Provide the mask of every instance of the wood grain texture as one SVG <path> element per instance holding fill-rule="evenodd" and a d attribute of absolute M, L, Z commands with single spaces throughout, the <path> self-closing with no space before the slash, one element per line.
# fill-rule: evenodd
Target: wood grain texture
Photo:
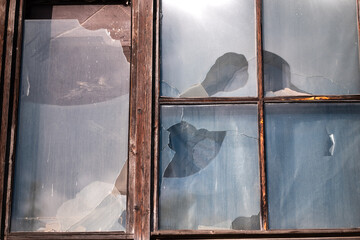
<path fill-rule="evenodd" d="M 250 97 L 241 97 L 237 98 L 235 97 L 221 98 L 217 97 L 201 98 L 176 98 L 164 97 L 160 97 L 159 102 L 162 105 L 201 105 L 222 104 L 247 104 L 256 103 L 260 100 L 258 98 Z"/>
<path fill-rule="evenodd" d="M 265 96 L 264 101 L 268 103 L 275 102 L 273 103 L 281 102 L 285 103 L 298 102 L 356 102 L 360 101 L 360 95 L 333 95 L 323 96 L 325 95 L 318 96 L 314 95 L 312 96 L 296 96 L 276 97 L 266 97 Z"/>
<path fill-rule="evenodd" d="M 263 49 L 262 40 L 262 0 L 256 0 L 255 4 L 256 8 L 256 41 L 257 63 L 258 92 L 259 103 L 258 101 L 258 135 L 259 157 L 260 181 L 260 187 L 261 191 L 260 196 L 260 205 L 261 227 L 262 230 L 267 230 L 269 225 L 268 222 L 268 214 L 267 191 L 266 166 L 265 141 L 265 128 L 264 105 L 264 82 L 262 50 Z"/>
<path fill-rule="evenodd" d="M 159 164 L 159 142 L 160 134 L 159 136 L 160 128 L 160 107 L 159 103 L 160 93 L 160 63 L 161 65 L 160 53 L 160 7 L 161 0 L 156 0 L 156 5 L 154 9 L 156 9 L 155 34 L 154 38 L 155 46 L 155 52 L 154 50 L 155 58 L 155 70 L 154 75 L 155 73 L 154 86 L 154 125 L 153 123 L 154 138 L 153 149 L 154 147 L 153 162 L 153 191 L 152 218 L 153 225 L 152 226 L 152 230 L 158 230 L 159 216 Z"/>
<path fill-rule="evenodd" d="M 7 236 L 6 237 L 7 240 L 30 240 L 35 239 L 33 240 L 43 239 L 50 240 L 63 239 L 76 240 L 80 239 L 101 240 L 105 240 L 126 239 L 133 239 L 133 235 L 131 234 L 117 233 L 114 232 L 110 233 L 13 233 Z"/>
<path fill-rule="evenodd" d="M 360 228 L 356 229 L 327 229 L 311 230 L 307 229 L 299 230 L 269 230 L 265 231 L 249 230 L 244 231 L 240 230 L 182 230 L 171 230 L 155 231 L 151 234 L 154 239 L 275 239 L 279 238 L 284 239 L 296 238 L 315 239 L 342 239 L 348 237 L 355 239 L 360 239 Z"/>
<path fill-rule="evenodd" d="M 358 48 L 358 52 L 359 54 L 358 56 L 359 60 L 359 64 L 360 62 L 360 47 L 359 49 L 360 43 L 360 0 L 356 0 L 356 11 L 357 23 L 358 39 L 357 43 Z"/>
<path fill-rule="evenodd" d="M 5 190 L 6 189 L 5 184 L 5 177 L 6 173 L 5 166 L 5 154 L 6 142 L 4 142 L 7 129 L 3 129 L 5 128 L 5 118 L 3 121 L 3 112 L 7 106 L 3 106 L 3 103 L 5 95 L 4 80 L 5 65 L 6 53 L 6 42 L 5 40 L 7 36 L 7 30 L 6 22 L 7 13 L 8 1 L 4 0 L 0 0 L 0 54 L 1 58 L 0 65 L 0 104 L 1 108 L 0 115 L 0 225 L 1 223 L 0 239 L 3 235 L 3 212 L 4 206 L 3 202 Z M 5 90 L 8 91 L 8 88 Z"/>
<path fill-rule="evenodd" d="M 11 146 L 10 143 L 10 138 L 11 130 L 10 132 L 12 111 L 12 99 L 13 79 L 16 59 L 17 27 L 16 23 L 18 22 L 18 1 L 14 0 L 7 1 L 8 6 L 7 11 L 7 18 L 6 33 L 2 36 L 7 36 L 4 42 L 5 46 L 3 56 L 3 69 L 1 70 L 3 83 L 2 88 L 2 100 L 0 140 L 0 150 L 1 178 L 0 182 L 1 190 L 1 196 L 0 200 L 1 210 L 1 235 L 4 236 L 7 232 L 7 226 L 5 214 L 8 208 L 6 202 L 7 176 L 9 163 L 8 158 Z"/>
<path fill-rule="evenodd" d="M 3 55 L 4 52 L 3 52 L 5 45 L 4 46 L 6 35 L 6 21 L 7 7 L 8 5 L 6 0 L 0 0 L 0 53 L 1 59 L 0 64 L 1 76 L 1 87 L 2 85 L 3 83 L 3 78 L 2 73 L 3 73 L 2 69 L 4 56 Z M 2 87 L 0 89 L 1 92 Z M 1 104 L 1 99 L 0 102 Z M 1 117 L 1 112 L 0 115 Z"/>
<path fill-rule="evenodd" d="M 44 5 L 72 5 L 91 4 L 120 4 L 129 5 L 131 2 L 131 0 L 31 0 L 32 5 L 33 4 Z"/>
<path fill-rule="evenodd" d="M 23 10 L 24 1 L 20 0 L 16 2 L 18 4 L 15 8 L 14 34 L 13 43 L 15 48 L 13 53 L 14 57 L 13 62 L 13 73 L 11 77 L 11 81 L 13 85 L 11 89 L 11 99 L 9 103 L 11 107 L 11 111 L 9 111 L 10 118 L 9 119 L 10 128 L 9 137 L 9 143 L 8 148 L 9 152 L 8 159 L 8 179 L 7 184 L 6 207 L 5 230 L 5 234 L 8 234 L 10 231 L 11 207 L 12 191 L 12 179 L 14 166 L 15 156 L 16 136 L 18 109 L 19 98 L 20 78 L 21 53 L 22 39 Z"/>
<path fill-rule="evenodd" d="M 151 209 L 150 205 L 151 191 L 151 171 L 152 143 L 152 103 L 153 89 L 152 78 L 153 66 L 152 62 L 153 58 L 153 2 L 146 0 L 134 0 L 132 3 L 132 44 L 133 48 L 131 61 L 132 61 L 131 79 L 136 87 L 131 90 L 136 92 L 131 97 L 133 103 L 137 104 L 132 106 L 131 112 L 133 120 L 131 120 L 135 127 L 130 132 L 130 174 L 134 173 L 135 182 L 131 189 L 134 195 L 133 206 L 130 206 L 133 217 L 133 222 L 134 238 L 140 240 L 150 239 L 150 217 Z"/>

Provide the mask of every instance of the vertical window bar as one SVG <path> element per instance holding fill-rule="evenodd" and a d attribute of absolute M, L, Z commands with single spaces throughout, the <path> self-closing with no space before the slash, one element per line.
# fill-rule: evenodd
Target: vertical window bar
<path fill-rule="evenodd" d="M 155 44 L 155 50 L 154 54 L 155 58 L 154 63 L 155 61 L 155 72 L 154 95 L 154 128 L 153 126 L 154 135 L 153 152 L 154 150 L 153 163 L 153 182 L 154 180 L 153 189 L 153 230 L 154 231 L 158 230 L 158 220 L 159 216 L 158 212 L 159 206 L 159 172 L 159 131 L 160 117 L 159 113 L 160 105 L 159 107 L 160 85 L 160 62 L 161 64 L 160 55 L 160 42 L 159 44 L 160 38 L 160 0 L 156 0 L 156 4 L 155 9 L 156 13 L 155 32 L 154 40 Z"/>
<path fill-rule="evenodd" d="M 358 46 L 360 46 L 360 11 L 359 13 L 360 9 L 360 0 L 356 0 L 356 8 L 357 22 L 358 38 Z M 360 47 L 358 47 L 359 53 L 360 51 Z M 360 59 L 360 53 L 359 55 L 359 61 Z"/>
<path fill-rule="evenodd" d="M 14 168 L 14 157 L 16 137 L 17 120 L 18 98 L 19 92 L 20 70 L 22 37 L 23 12 L 24 0 L 18 1 L 10 1 L 8 12 L 8 29 L 10 27 L 13 31 L 13 33 L 7 41 L 8 47 L 11 43 L 12 47 L 7 50 L 10 55 L 15 51 L 15 56 L 11 59 L 9 58 L 9 74 L 4 77 L 4 81 L 13 81 L 13 85 L 9 89 L 10 98 L 8 100 L 9 106 L 7 114 L 3 116 L 8 118 L 7 126 L 11 125 L 10 128 L 4 128 L 4 133 L 7 133 L 8 140 L 3 143 L 8 143 L 7 147 L 9 152 L 5 157 L 5 162 L 8 161 L 8 168 L 3 171 L 8 171 L 8 175 L 4 174 L 7 178 L 7 185 L 3 187 L 6 188 L 5 209 L 5 214 L 1 214 L 5 217 L 5 221 L 2 221 L 3 233 L 6 237 L 10 232 L 11 206 L 12 192 L 12 183 Z M 8 129 L 12 129 L 9 133 Z"/>
<path fill-rule="evenodd" d="M 261 220 L 261 230 L 268 230 L 268 209 L 267 200 L 266 177 L 265 149 L 265 140 L 264 131 L 265 127 L 264 116 L 264 102 L 263 71 L 262 48 L 262 0 L 255 0 L 256 12 L 256 40 L 257 62 L 257 67 L 258 89 L 258 114 L 259 144 L 259 154 L 260 174 L 261 196 L 260 202 Z"/>

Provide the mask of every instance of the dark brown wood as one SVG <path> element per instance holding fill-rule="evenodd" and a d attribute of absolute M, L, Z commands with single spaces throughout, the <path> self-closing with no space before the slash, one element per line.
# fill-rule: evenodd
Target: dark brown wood
<path fill-rule="evenodd" d="M 226 236 L 220 237 L 214 236 L 210 236 L 204 237 L 206 236 L 197 237 L 196 239 L 210 240 L 211 239 L 225 240 L 226 239 L 232 240 L 239 239 L 247 240 L 252 239 L 262 239 L 281 240 L 331 240 L 338 240 L 351 239 L 349 240 L 360 239 L 357 237 L 343 237 L 345 236 L 337 237 L 300 237 L 300 238 L 292 236 L 293 237 L 285 237 L 281 236 L 281 237 L 261 236 L 262 237 L 255 235 L 256 236 L 248 235 L 235 235 L 237 236 L 233 236 L 230 238 L 226 238 Z M 152 238 L 155 240 L 160 239 L 177 239 L 181 240 L 186 239 L 194 239 L 193 237 L 189 238 L 181 237 L 168 237 L 162 238 L 164 237 L 160 237 L 156 238 Z"/>
<path fill-rule="evenodd" d="M 3 58 L 4 42 L 6 35 L 6 30 L 5 32 L 6 26 L 6 19 L 7 7 L 8 5 L 6 0 L 0 0 L 0 54 L 1 58 L 0 65 L 0 70 L 2 70 Z M 3 82 L 2 76 L 1 77 L 1 86 Z M 0 92 L 1 90 L 3 88 L 0 88 Z M 1 99 L 0 102 L 1 104 Z"/>
<path fill-rule="evenodd" d="M 263 80 L 263 67 L 262 50 L 263 52 L 262 45 L 262 0 L 255 0 L 255 4 L 256 10 L 255 9 L 256 15 L 256 46 L 257 66 L 257 70 L 258 90 L 258 96 L 260 100 L 263 99 L 264 95 Z"/>
<path fill-rule="evenodd" d="M 160 32 L 160 0 L 156 0 L 156 4 L 155 9 L 156 9 L 155 36 L 155 57 L 155 61 L 154 98 L 154 129 L 153 127 L 154 135 L 154 141 L 153 145 L 154 149 L 153 160 L 153 204 L 152 203 L 153 211 L 153 215 L 152 219 L 153 223 L 152 230 L 158 230 L 159 204 L 158 198 L 159 194 L 159 180 L 158 182 L 159 176 L 159 137 L 160 115 L 160 107 L 159 103 L 160 89 L 160 48 L 159 44 Z"/>
<path fill-rule="evenodd" d="M 254 97 L 241 97 L 237 98 L 233 97 L 225 98 L 212 97 L 206 98 L 179 98 L 161 97 L 158 102 L 162 105 L 201 105 L 222 104 L 249 104 L 253 103 L 254 104 L 258 102 L 258 98 Z"/>
<path fill-rule="evenodd" d="M 261 238 L 256 236 L 255 237 L 249 236 L 250 237 L 244 236 L 236 236 L 232 238 L 213 238 L 215 237 L 208 238 L 204 237 L 198 238 L 196 239 L 201 239 L 205 240 L 216 239 L 223 240 L 227 239 L 231 240 L 240 239 L 246 240 L 253 239 L 262 239 L 281 240 L 288 240 L 286 239 L 295 240 L 316 240 L 320 239 L 325 240 L 331 240 L 350 239 L 348 240 L 360 239 L 357 237 L 342 237 L 344 236 L 338 237 L 315 237 L 317 238 L 309 237 L 304 238 L 292 237 L 268 237 L 270 236 L 262 237 Z M 170 239 L 187 239 L 185 238 L 181 238 L 177 237 L 179 238 L 167 238 Z M 163 239 L 161 238 L 153 238 L 154 240 L 157 239 Z"/>
<path fill-rule="evenodd" d="M 133 8 L 131 11 L 131 44 L 130 67 L 131 65 L 130 74 L 130 80 L 129 113 L 129 130 L 128 153 L 128 168 L 127 191 L 128 191 L 127 198 L 127 205 L 126 228 L 126 233 L 134 233 L 134 217 L 133 212 L 135 193 L 135 163 L 136 159 L 135 157 L 136 133 L 136 107 L 136 89 L 137 85 L 135 80 L 137 75 L 133 70 L 135 66 L 132 62 L 133 60 L 133 49 L 136 49 L 137 47 L 135 35 L 133 31 L 134 27 L 134 21 Z"/>
<path fill-rule="evenodd" d="M 261 229 L 264 230 L 268 230 L 269 227 L 268 222 L 268 211 L 267 190 L 266 167 L 265 143 L 265 132 L 264 103 L 262 100 L 258 105 L 258 128 L 259 133 L 258 137 L 259 147 L 259 157 L 260 179 L 260 184 L 261 192 L 260 201 Z"/>
<path fill-rule="evenodd" d="M 6 52 L 12 57 L 11 64 L 6 64 L 9 68 L 10 73 L 7 79 L 9 83 L 9 90 L 5 93 L 9 93 L 8 102 L 9 108 L 5 109 L 9 117 L 7 123 L 10 127 L 6 134 L 7 139 L 6 144 L 6 148 L 7 152 L 5 161 L 7 161 L 9 171 L 7 184 L 6 205 L 6 215 L 4 235 L 4 239 L 132 239 L 134 238 L 133 234 L 126 234 L 123 232 L 117 232 L 89 233 L 85 232 L 81 233 L 48 233 L 30 232 L 12 233 L 10 232 L 11 206 L 11 193 L 12 185 L 11 187 L 12 180 L 14 160 L 16 134 L 17 113 L 19 89 L 21 54 L 21 46 L 22 40 L 21 36 L 23 0 L 14 1 L 10 1 L 9 14 L 9 26 L 8 31 L 11 31 L 12 35 L 12 46 L 16 47 Z"/>
<path fill-rule="evenodd" d="M 308 238 L 312 239 L 327 238 L 325 239 L 333 238 L 354 237 L 360 240 L 360 229 L 358 228 L 356 229 L 327 229 L 311 230 L 307 229 L 301 230 L 274 230 L 260 231 L 248 230 L 244 231 L 238 230 L 170 230 L 156 231 L 152 233 L 152 236 L 157 239 L 194 239 L 192 238 L 204 239 L 208 238 L 215 239 L 219 239 L 226 238 L 230 239 L 237 238 L 257 238 L 261 239 L 282 238 Z"/>
<path fill-rule="evenodd" d="M 8 235 L 6 239 L 11 240 L 23 240 L 32 239 L 36 240 L 41 239 L 51 240 L 60 239 L 70 239 L 68 240 L 77 239 L 83 239 L 98 240 L 102 239 L 106 240 L 125 239 L 133 239 L 133 234 L 124 234 L 123 232 L 115 233 L 117 232 L 105 233 L 100 233 L 94 232 L 88 233 L 84 232 L 80 233 L 22 233 L 18 232 L 20 233 L 13 233 L 9 235 Z"/>
<path fill-rule="evenodd" d="M 128 169 L 128 184 L 127 207 L 127 233 L 134 233 L 134 216 L 133 211 L 136 194 L 135 191 L 135 168 L 137 159 L 136 158 L 136 116 L 137 86 L 137 77 L 136 64 L 134 64 L 135 58 L 135 51 L 138 47 L 137 42 L 137 34 L 138 30 L 134 31 L 134 29 L 138 29 L 137 16 L 132 7 L 132 29 L 131 38 L 132 44 L 131 56 L 130 85 L 130 95 L 129 118 L 129 139 L 128 148 L 129 146 L 128 155 L 128 162 L 129 160 Z"/>
<path fill-rule="evenodd" d="M 11 109 L 9 112 L 10 117 L 9 122 L 10 126 L 9 139 L 9 143 L 8 148 L 9 152 L 8 161 L 8 179 L 7 184 L 6 207 L 5 230 L 5 234 L 9 234 L 10 230 L 11 206 L 12 181 L 13 171 L 13 166 L 15 155 L 15 147 L 17 119 L 18 98 L 19 94 L 20 78 L 21 51 L 22 39 L 23 7 L 24 1 L 20 0 L 18 1 L 14 1 L 15 9 L 10 8 L 9 11 L 14 11 L 15 20 L 13 25 L 14 31 L 14 37 L 13 39 L 15 48 L 13 54 L 14 57 L 13 62 L 12 70 L 11 81 L 13 85 L 9 105 L 11 105 Z"/>
<path fill-rule="evenodd" d="M 284 102 L 282 103 L 303 102 L 360 102 L 360 95 L 331 95 L 329 96 L 294 96 L 272 97 L 257 98 L 251 97 L 240 97 L 218 98 L 213 97 L 207 98 L 180 98 L 160 97 L 159 102 L 160 105 L 193 105 L 198 104 L 198 105 L 221 104 L 246 104 L 257 103 L 262 100 L 266 103 L 277 103 Z"/>
<path fill-rule="evenodd" d="M 266 169 L 265 141 L 265 129 L 264 106 L 264 88 L 263 77 L 262 40 L 262 0 L 256 0 L 256 35 L 257 67 L 258 91 L 259 102 L 258 103 L 258 135 L 259 157 L 260 181 L 260 205 L 261 227 L 262 230 L 268 230 L 268 213 L 267 192 Z"/>
<path fill-rule="evenodd" d="M 44 5 L 69 5 L 88 4 L 122 4 L 127 5 L 131 4 L 131 0 L 31 0 L 31 4 Z"/>
<path fill-rule="evenodd" d="M 284 103 L 305 102 L 354 102 L 359 102 L 360 100 L 360 95 L 335 95 L 331 96 L 297 96 L 277 97 L 267 97 L 263 100 L 267 103 Z"/>
<path fill-rule="evenodd" d="M 12 146 L 9 145 L 9 127 L 11 126 L 11 122 L 9 122 L 9 115 L 11 115 L 12 98 L 11 94 L 12 86 L 12 79 L 14 71 L 14 65 L 16 53 L 16 49 L 14 49 L 14 41 L 16 44 L 16 24 L 18 15 L 17 14 L 17 0 L 11 0 L 7 3 L 9 4 L 7 17 L 6 40 L 6 44 L 4 54 L 4 60 L 2 72 L 3 74 L 2 103 L 1 123 L 0 142 L 0 150 L 1 178 L 0 182 L 1 186 L 1 193 L 0 204 L 2 208 L 0 216 L 4 217 L 4 210 L 6 211 L 9 207 L 6 200 L 6 206 L 4 202 L 6 194 L 7 179 L 8 161 L 8 157 L 9 151 Z M 1 221 L 1 235 L 6 234 L 8 231 L 6 222 L 7 222 L 6 218 Z"/>
<path fill-rule="evenodd" d="M 0 239 L 3 235 L 3 217 L 2 219 L 3 214 L 3 210 L 5 207 L 3 203 L 3 197 L 6 191 L 5 184 L 5 178 L 6 174 L 5 165 L 5 151 L 6 147 L 5 136 L 8 129 L 4 129 L 6 124 L 5 119 L 1 116 L 5 113 L 3 112 L 7 106 L 3 106 L 4 97 L 8 97 L 8 95 L 5 95 L 5 91 L 9 91 L 8 86 L 5 90 L 4 86 L 5 82 L 4 81 L 4 73 L 6 54 L 6 42 L 5 40 L 7 36 L 6 27 L 6 21 L 7 13 L 8 1 L 4 0 L 0 0 L 0 54 L 1 58 L 0 65 L 0 104 L 1 108 L 0 115 L 0 230 Z"/>
<path fill-rule="evenodd" d="M 136 102 L 136 110 L 132 109 L 132 115 L 135 119 L 135 129 L 131 131 L 130 140 L 130 174 L 135 173 L 135 182 L 133 190 L 134 198 L 134 203 L 131 209 L 134 221 L 134 238 L 140 240 L 150 239 L 150 217 L 151 209 L 150 205 L 151 197 L 151 184 L 152 180 L 151 176 L 152 138 L 152 93 L 153 89 L 152 85 L 153 57 L 153 1 L 145 0 L 132 0 L 132 45 L 133 47 L 131 63 L 132 67 L 132 81 L 135 82 L 136 88 L 131 90 L 136 92 L 131 101 Z"/>
<path fill-rule="evenodd" d="M 359 64 L 360 62 L 360 47 L 359 49 L 360 43 L 360 0 L 356 0 L 356 9 L 357 23 L 358 39 L 357 43 L 358 49 L 358 54 Z"/>

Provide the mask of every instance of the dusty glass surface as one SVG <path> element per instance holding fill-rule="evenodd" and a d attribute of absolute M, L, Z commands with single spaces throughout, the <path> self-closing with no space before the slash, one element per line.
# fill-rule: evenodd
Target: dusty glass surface
<path fill-rule="evenodd" d="M 360 153 L 360 104 L 322 104 L 270 104 L 266 106 L 266 138 L 267 174 L 269 205 L 269 223 L 271 229 L 335 228 L 354 228 L 360 226 L 360 189 L 359 185 L 360 179 L 360 163 L 359 159 Z"/>
<path fill-rule="evenodd" d="M 264 58 L 264 80 L 266 96 L 307 95 L 335 95 L 360 94 L 359 57 L 356 6 L 356 0 L 265 0 L 263 4 L 263 26 Z"/>
<path fill-rule="evenodd" d="M 255 48 L 255 9 L 253 0 L 224 0 L 220 1 L 210 0 L 162 0 L 160 44 L 161 48 L 161 95 L 169 97 L 198 97 L 257 96 L 257 91 Z"/>
<path fill-rule="evenodd" d="M 129 94 L 129 76 L 130 66 L 123 52 L 124 42 L 112 37 L 110 32 L 103 26 L 90 30 L 84 27 L 98 14 L 108 14 L 113 11 L 118 11 L 125 6 L 113 6 L 107 11 L 105 6 L 97 6 L 99 10 L 93 9 L 88 19 L 83 21 L 77 19 L 25 20 L 18 129 L 16 153 L 14 188 L 11 224 L 11 231 L 43 231 L 47 232 L 84 231 L 124 231 L 126 226 L 126 195 Z M 53 9 L 54 15 L 58 9 Z"/>
<path fill-rule="evenodd" d="M 162 106 L 161 111 L 160 164 L 159 229 L 260 229 L 259 213 L 260 198 L 258 158 L 257 105 L 242 105 L 240 106 Z"/>

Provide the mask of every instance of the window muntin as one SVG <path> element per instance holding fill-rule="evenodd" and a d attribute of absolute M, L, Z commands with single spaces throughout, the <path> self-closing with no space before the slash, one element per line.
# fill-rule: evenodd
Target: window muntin
<path fill-rule="evenodd" d="M 53 6 L 44 10 L 50 10 L 51 19 L 26 19 L 24 24 L 22 68 L 20 95 L 18 130 L 12 211 L 11 231 L 49 231 L 53 232 L 98 231 L 125 231 L 126 220 L 127 168 L 130 69 L 129 54 L 130 40 L 130 8 L 123 5 L 83 5 L 81 6 Z"/>

